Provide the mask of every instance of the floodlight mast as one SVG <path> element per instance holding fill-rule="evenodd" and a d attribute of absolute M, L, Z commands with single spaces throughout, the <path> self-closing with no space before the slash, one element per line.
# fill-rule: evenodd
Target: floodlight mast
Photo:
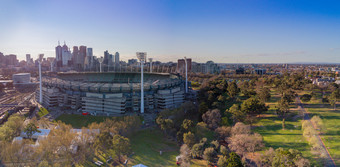
<path fill-rule="evenodd" d="M 98 58 L 98 59 L 100 66 L 100 74 L 102 71 L 102 69 L 103 57 L 102 57 Z"/>
<path fill-rule="evenodd" d="M 149 58 L 150 64 L 150 73 L 152 73 L 152 63 L 153 59 L 151 58 Z"/>
<path fill-rule="evenodd" d="M 186 77 L 185 86 L 185 92 L 188 93 L 188 87 L 187 74 L 187 59 L 188 58 L 184 57 L 185 63 L 185 79 Z"/>
<path fill-rule="evenodd" d="M 144 112 L 144 92 L 143 77 L 143 66 L 146 59 L 147 53 L 145 52 L 136 52 L 137 57 L 140 61 L 141 65 L 141 103 L 140 108 L 141 108 L 140 110 L 143 115 Z"/>

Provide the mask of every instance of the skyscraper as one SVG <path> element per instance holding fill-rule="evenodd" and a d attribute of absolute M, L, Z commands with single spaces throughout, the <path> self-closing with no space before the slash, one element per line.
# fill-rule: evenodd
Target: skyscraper
<path fill-rule="evenodd" d="M 85 69 L 92 69 L 93 65 L 93 52 L 92 48 L 87 48 L 86 56 L 84 65 Z"/>
<path fill-rule="evenodd" d="M 109 59 L 109 53 L 107 49 L 105 52 L 104 50 L 104 57 L 103 64 L 104 64 L 108 65 Z"/>
<path fill-rule="evenodd" d="M 177 72 L 180 73 L 185 73 L 185 60 L 183 59 L 178 59 L 177 68 Z M 191 58 L 187 58 L 187 62 L 188 72 L 191 72 L 192 62 Z"/>
<path fill-rule="evenodd" d="M 73 65 L 76 70 L 77 66 L 79 51 L 78 46 L 73 46 L 73 50 L 72 55 L 73 56 L 72 59 Z"/>
<path fill-rule="evenodd" d="M 83 70 L 84 68 L 85 58 L 87 54 L 86 55 L 87 49 L 87 47 L 85 46 L 80 46 L 79 49 L 78 59 L 76 60 L 78 60 L 77 63 L 77 68 L 75 69 L 79 70 Z"/>
<path fill-rule="evenodd" d="M 57 67 L 62 67 L 62 63 L 63 65 L 62 60 L 62 46 L 61 48 L 60 43 L 58 40 L 58 46 L 54 49 L 56 49 L 56 55 Z"/>
<path fill-rule="evenodd" d="M 120 61 L 119 58 L 119 53 L 117 51 L 115 54 L 115 65 L 118 66 Z"/>
<path fill-rule="evenodd" d="M 39 58 L 37 58 L 41 61 L 43 61 L 44 54 L 39 54 Z"/>
<path fill-rule="evenodd" d="M 29 64 L 30 64 L 31 56 L 30 54 L 26 54 L 26 63 Z"/>
<path fill-rule="evenodd" d="M 64 45 L 62 47 L 62 66 L 66 66 L 68 65 L 70 60 L 72 59 L 72 55 L 71 52 L 65 42 L 64 41 Z"/>

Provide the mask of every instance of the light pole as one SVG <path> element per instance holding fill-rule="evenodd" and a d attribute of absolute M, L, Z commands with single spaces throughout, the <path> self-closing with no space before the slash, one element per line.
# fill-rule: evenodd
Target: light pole
<path fill-rule="evenodd" d="M 143 77 L 143 66 L 146 59 L 146 58 L 147 53 L 145 52 L 137 52 L 136 54 L 138 59 L 140 60 L 141 66 L 141 106 L 140 104 L 141 108 L 140 106 L 141 109 L 140 110 L 143 115 L 144 111 L 144 92 Z"/>
<path fill-rule="evenodd" d="M 188 93 L 188 87 L 187 74 L 187 61 L 186 57 L 184 57 L 185 63 L 185 75 L 186 79 L 185 84 L 185 92 Z"/>
<path fill-rule="evenodd" d="M 39 93 L 39 103 L 42 104 L 42 83 L 41 68 L 41 60 L 38 61 L 39 65 L 39 90 L 40 88 Z"/>
<path fill-rule="evenodd" d="M 152 60 L 154 59 L 150 58 L 149 57 L 150 65 L 150 73 L 152 73 Z"/>

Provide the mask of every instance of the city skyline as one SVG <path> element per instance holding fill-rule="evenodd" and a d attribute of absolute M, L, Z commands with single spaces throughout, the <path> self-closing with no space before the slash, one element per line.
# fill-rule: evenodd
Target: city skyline
<path fill-rule="evenodd" d="M 65 40 L 69 48 L 82 45 L 93 48 L 93 55 L 100 57 L 104 56 L 104 51 L 119 52 L 121 60 L 125 61 L 135 57 L 135 51 L 146 51 L 156 61 L 174 61 L 185 57 L 191 57 L 193 61 L 202 62 L 212 60 L 218 63 L 287 63 L 302 62 L 340 63 L 340 24 L 338 20 L 340 16 L 339 2 L 333 1 L 324 1 L 320 3 L 308 1 L 291 2 L 285 1 L 266 2 L 242 1 L 159 1 L 144 0 L 140 1 L 103 1 L 99 4 L 91 1 L 0 1 L 0 22 L 5 23 L 0 33 L 0 51 L 6 55 L 15 53 L 20 60 L 25 60 L 28 53 L 33 59 L 42 53 L 47 57 L 55 57 L 55 48 L 60 40 L 62 44 Z"/>

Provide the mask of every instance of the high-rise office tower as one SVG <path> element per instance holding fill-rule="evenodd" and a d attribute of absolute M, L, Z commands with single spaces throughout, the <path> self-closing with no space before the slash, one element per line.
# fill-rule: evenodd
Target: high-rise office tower
<path fill-rule="evenodd" d="M 87 54 L 86 55 L 87 49 L 87 47 L 85 46 L 80 46 L 79 49 L 78 60 L 77 64 L 78 62 L 77 69 L 79 70 L 83 70 L 84 68 L 85 58 Z"/>
<path fill-rule="evenodd" d="M 44 54 L 39 54 L 39 60 L 42 61 L 43 61 Z"/>
<path fill-rule="evenodd" d="M 58 46 L 54 49 L 56 49 L 56 55 L 57 67 L 61 67 L 62 65 L 62 46 L 61 48 L 60 43 L 58 40 Z"/>
<path fill-rule="evenodd" d="M 118 66 L 120 61 L 119 58 L 119 53 L 117 51 L 115 54 L 115 65 Z"/>
<path fill-rule="evenodd" d="M 103 64 L 106 64 L 107 65 L 109 61 L 109 55 L 110 57 L 108 50 L 106 50 L 105 52 L 104 50 L 104 55 Z"/>
<path fill-rule="evenodd" d="M 65 42 L 64 41 L 64 45 L 62 47 L 62 66 L 66 66 L 70 63 L 68 62 L 71 61 L 72 57 L 71 51 L 69 49 Z"/>
<path fill-rule="evenodd" d="M 85 57 L 85 62 L 84 66 L 85 64 L 85 69 L 92 69 L 93 65 L 93 52 L 92 48 L 87 48 L 86 59 Z"/>
<path fill-rule="evenodd" d="M 26 54 L 26 63 L 29 64 L 30 64 L 31 56 L 30 54 Z"/>
<path fill-rule="evenodd" d="M 185 73 L 185 60 L 183 59 L 178 59 L 177 68 L 177 72 L 180 73 Z M 188 72 L 191 72 L 192 62 L 191 58 L 187 58 L 186 61 L 187 59 L 187 64 L 188 70 L 187 68 Z"/>
<path fill-rule="evenodd" d="M 79 52 L 78 46 L 73 46 L 72 58 L 72 62 L 75 69 L 77 66 Z"/>

